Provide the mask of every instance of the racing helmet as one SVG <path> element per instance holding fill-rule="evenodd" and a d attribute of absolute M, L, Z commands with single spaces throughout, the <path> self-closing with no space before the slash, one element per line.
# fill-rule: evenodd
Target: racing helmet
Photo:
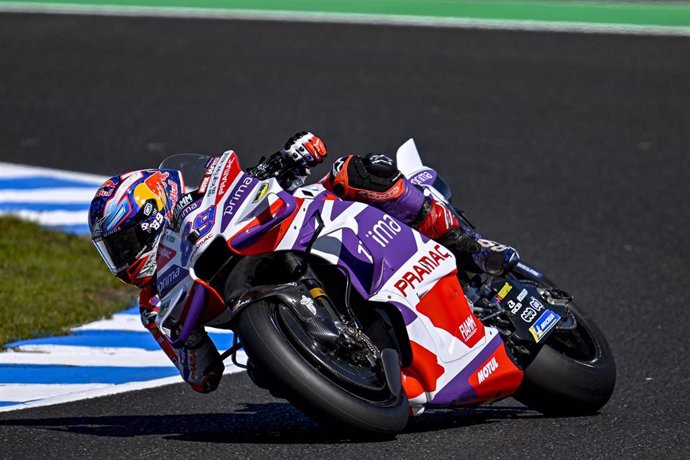
<path fill-rule="evenodd" d="M 108 179 L 101 186 L 90 204 L 88 222 L 92 240 L 110 270 L 118 277 L 127 283 L 142 286 L 152 280 L 156 267 L 156 252 L 163 230 L 170 221 L 174 207 L 185 187 L 180 171 L 168 169 L 148 169 L 135 171 Z"/>

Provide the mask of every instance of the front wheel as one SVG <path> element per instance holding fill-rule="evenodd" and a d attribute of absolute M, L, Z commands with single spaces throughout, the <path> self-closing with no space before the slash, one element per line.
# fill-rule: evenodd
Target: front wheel
<path fill-rule="evenodd" d="M 614 359 L 609 346 L 602 333 L 592 320 L 575 305 L 571 302 L 569 308 L 577 323 L 577 327 L 567 330 L 555 330 L 548 339 L 536 357 L 524 371 L 524 379 L 519 389 L 514 396 L 520 402 L 547 415 L 567 416 L 593 414 L 606 404 L 613 392 L 616 379 L 616 369 Z"/>
<path fill-rule="evenodd" d="M 269 301 L 259 301 L 243 309 L 237 324 L 237 331 L 254 370 L 272 391 L 283 396 L 306 414 L 325 425 L 356 434 L 369 434 L 389 436 L 400 433 L 408 421 L 408 401 L 403 391 L 393 395 L 388 386 L 380 360 L 376 365 L 368 365 L 361 360 L 349 359 L 347 353 L 330 348 L 312 337 L 293 311 L 285 305 Z"/>

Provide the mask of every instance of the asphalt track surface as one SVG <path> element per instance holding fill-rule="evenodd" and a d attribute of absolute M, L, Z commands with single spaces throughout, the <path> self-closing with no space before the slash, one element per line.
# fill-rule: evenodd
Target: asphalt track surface
<path fill-rule="evenodd" d="M 548 419 L 510 399 L 489 408 L 435 411 L 413 420 L 397 439 L 378 443 L 356 443 L 322 431 L 289 405 L 252 386 L 245 374 L 226 376 L 218 392 L 201 397 L 182 385 L 0 415 L 0 458 L 70 457 L 167 458 L 311 457 L 410 458 L 642 457 L 687 458 L 689 454 L 688 270 L 690 214 L 690 42 L 687 38 L 591 35 L 200 20 L 129 19 L 58 16 L 0 15 L 0 160 L 107 174 L 156 165 L 165 155 L 188 151 L 217 153 L 232 146 L 246 164 L 275 149 L 295 130 L 309 129 L 323 136 L 333 157 L 349 151 L 392 151 L 408 137 L 414 136 L 428 163 L 440 170 L 455 190 L 455 199 L 489 237 L 515 245 L 524 257 L 572 292 L 603 329 L 616 355 L 619 378 L 615 394 L 598 416 Z"/>

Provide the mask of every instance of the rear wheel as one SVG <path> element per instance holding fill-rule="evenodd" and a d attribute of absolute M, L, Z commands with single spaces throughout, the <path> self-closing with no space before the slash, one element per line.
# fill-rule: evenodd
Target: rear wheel
<path fill-rule="evenodd" d="M 593 321 L 581 309 L 571 302 L 568 307 L 576 322 L 576 327 L 568 329 L 556 330 L 551 334 L 535 358 L 524 370 L 524 379 L 519 389 L 514 396 L 517 400 L 547 415 L 582 415 L 595 413 L 605 405 L 613 393 L 616 379 L 616 371 L 615 362 L 609 346 L 602 333 Z M 539 281 L 547 287 L 554 287 L 552 283 Z"/>
<path fill-rule="evenodd" d="M 267 301 L 260 301 L 245 308 L 240 315 L 237 326 L 237 331 L 255 372 L 261 374 L 263 382 L 275 393 L 283 396 L 308 415 L 326 425 L 357 434 L 395 435 L 404 428 L 408 419 L 408 403 L 403 391 L 391 392 L 387 382 L 381 361 L 366 360 L 367 350 L 347 351 L 315 339 L 293 311 L 285 305 Z"/>

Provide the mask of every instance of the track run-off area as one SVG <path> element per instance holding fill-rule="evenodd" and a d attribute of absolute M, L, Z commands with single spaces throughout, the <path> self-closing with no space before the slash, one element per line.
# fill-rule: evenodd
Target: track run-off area
<path fill-rule="evenodd" d="M 688 25 L 653 24 L 649 32 L 511 30 L 468 26 L 441 27 L 304 21 L 187 18 L 0 13 L 0 160 L 105 175 L 156 165 L 166 156 L 182 152 L 218 153 L 234 147 L 245 167 L 277 149 L 296 131 L 311 130 L 325 138 L 331 160 L 346 152 L 391 151 L 413 136 L 427 163 L 440 171 L 453 188 L 456 202 L 488 237 L 516 246 L 524 258 L 571 292 L 602 328 L 613 348 L 620 374 L 615 394 L 597 417 L 545 418 L 510 399 L 486 408 L 432 411 L 414 420 L 394 441 L 353 443 L 322 430 L 286 403 L 253 386 L 244 372 L 225 376 L 218 392 L 199 396 L 183 384 L 0 414 L 0 456 L 4 458 L 121 456 L 132 457 L 350 457 L 451 458 L 477 456 L 496 458 L 553 457 L 687 457 L 689 367 L 686 311 L 690 215 L 687 178 L 690 174 L 690 40 L 680 32 L 657 34 L 657 27 L 684 27 Z M 686 8 L 684 4 L 658 4 L 658 8 Z"/>
<path fill-rule="evenodd" d="M 690 6 L 684 3 L 642 2 L 605 2 L 537 0 L 488 1 L 474 0 L 369 0 L 365 1 L 333 0 L 325 1 L 313 0 L 39 0 L 1 0 L 0 11 L 13 12 L 134 16 L 266 20 L 397 25 L 423 25 L 435 27 L 452 27 L 520 30 L 595 32 L 634 34 L 690 35 Z"/>

